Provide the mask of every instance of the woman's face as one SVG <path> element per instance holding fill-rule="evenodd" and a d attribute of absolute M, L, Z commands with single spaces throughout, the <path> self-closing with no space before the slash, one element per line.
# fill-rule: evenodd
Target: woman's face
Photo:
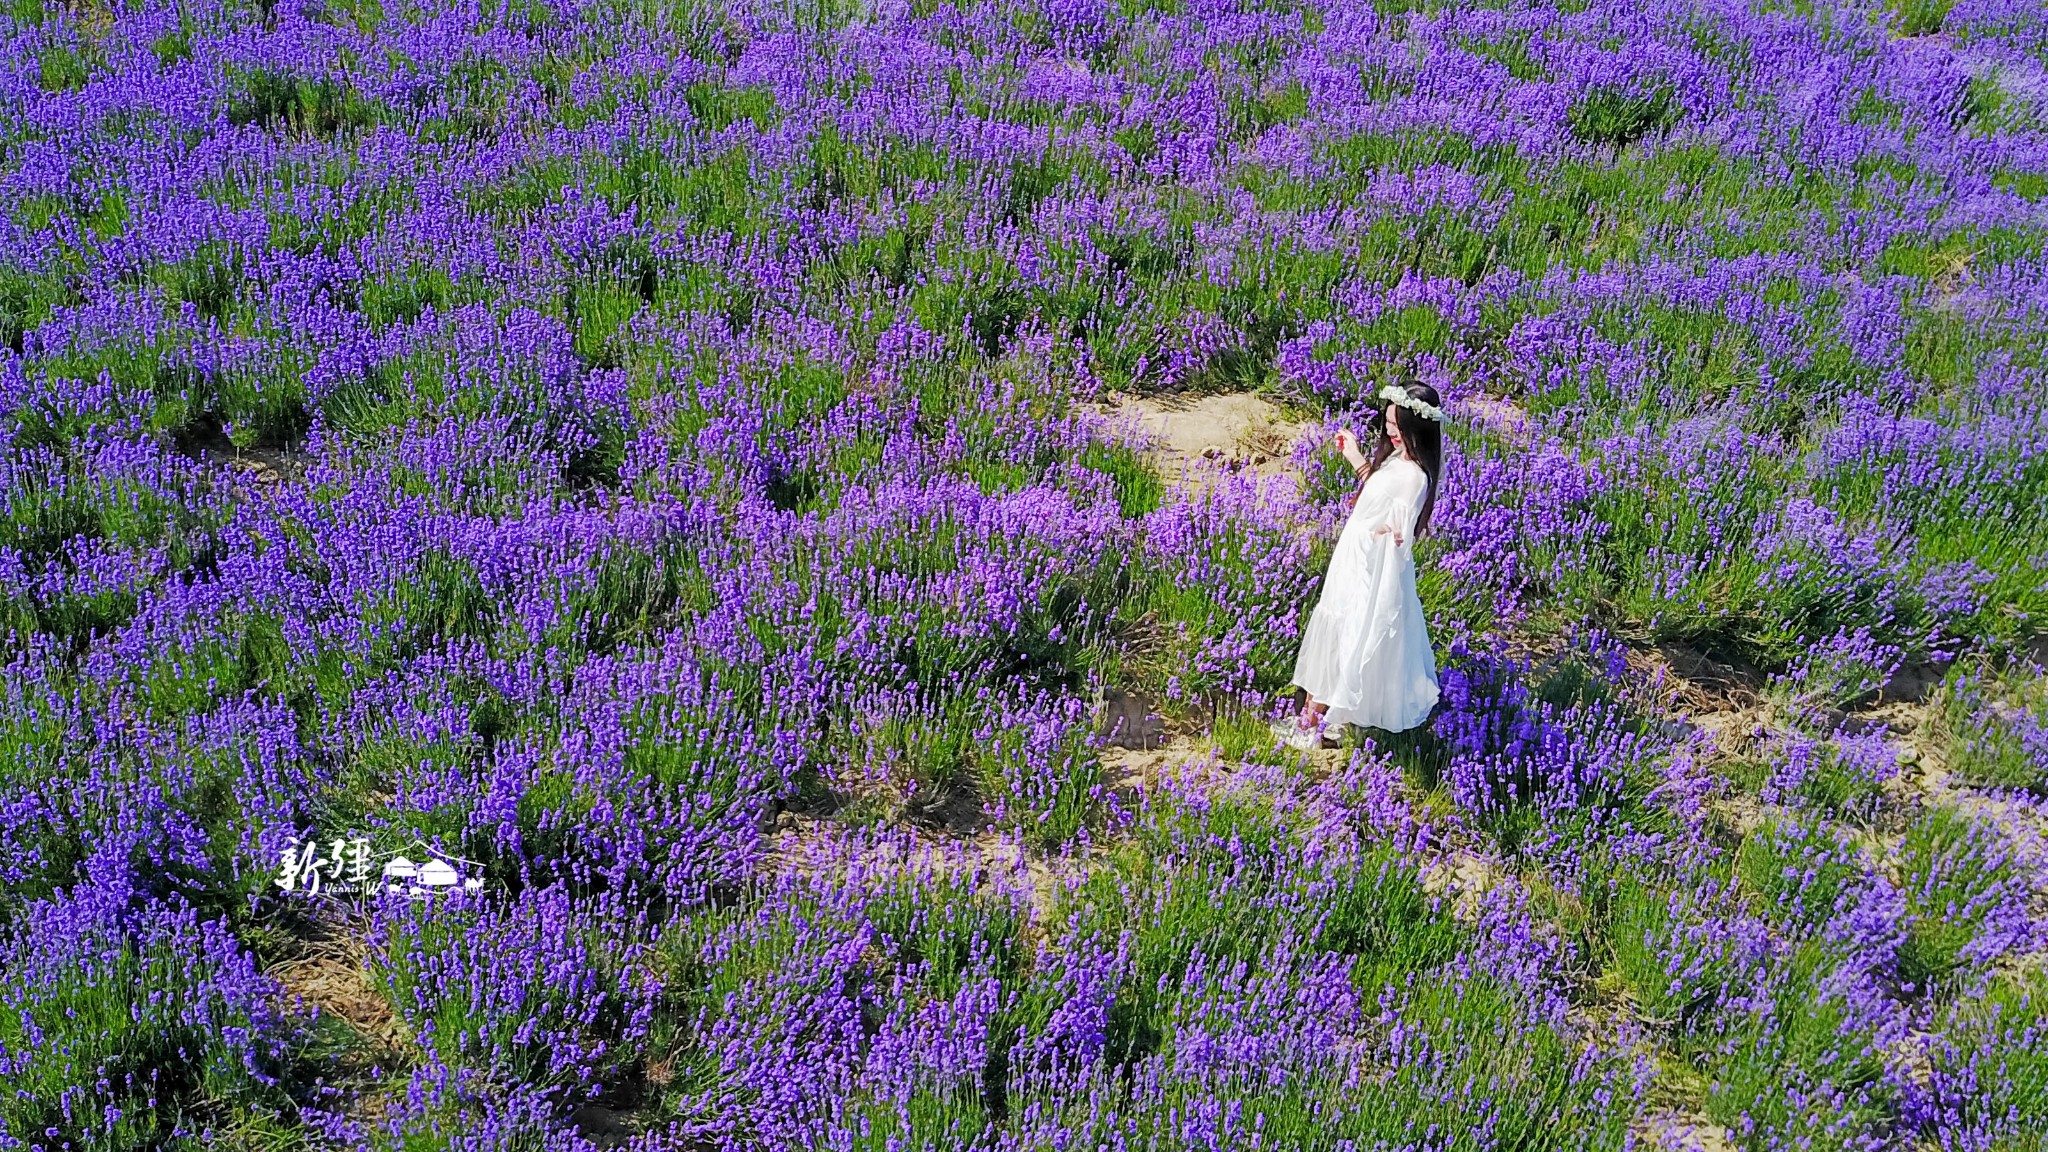
<path fill-rule="evenodd" d="M 1390 404 L 1386 411 L 1384 420 L 1388 437 L 1396 452 L 1405 456 L 1406 452 L 1405 440 L 1396 413 L 1397 406 Z"/>

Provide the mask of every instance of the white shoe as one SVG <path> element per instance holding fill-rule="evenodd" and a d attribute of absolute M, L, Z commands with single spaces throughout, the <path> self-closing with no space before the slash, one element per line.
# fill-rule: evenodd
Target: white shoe
<path fill-rule="evenodd" d="M 1289 747 L 1303 751 L 1315 751 L 1320 749 L 1322 742 L 1321 733 L 1315 729 L 1305 729 L 1295 725 L 1294 730 L 1287 735 L 1286 742 Z"/>

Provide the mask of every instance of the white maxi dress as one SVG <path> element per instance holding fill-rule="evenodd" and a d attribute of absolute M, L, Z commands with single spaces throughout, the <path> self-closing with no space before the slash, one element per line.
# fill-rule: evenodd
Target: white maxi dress
<path fill-rule="evenodd" d="M 1419 464 L 1399 455 L 1390 457 L 1366 480 L 1336 545 L 1319 600 L 1305 628 L 1292 682 L 1328 708 L 1324 723 L 1333 728 L 1349 723 L 1396 732 L 1423 724 L 1439 698 L 1437 671 L 1417 590 L 1413 557 L 1414 525 L 1427 493 L 1428 477 Z"/>

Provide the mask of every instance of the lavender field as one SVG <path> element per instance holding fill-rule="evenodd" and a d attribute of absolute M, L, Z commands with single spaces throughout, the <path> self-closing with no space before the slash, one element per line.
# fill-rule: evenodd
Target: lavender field
<path fill-rule="evenodd" d="M 2018 0 L 0 0 L 0 1149 L 778 1149 L 2048 1150 L 2048 59 L 2048 9 Z M 1428 726 L 1301 753 L 1270 732 L 1354 480 L 1330 440 L 1404 373 L 1438 388 L 1450 414 L 1444 492 L 1416 556 L 1444 689 Z M 1251 415 L 1206 449 L 1161 431 L 1222 408 Z"/>

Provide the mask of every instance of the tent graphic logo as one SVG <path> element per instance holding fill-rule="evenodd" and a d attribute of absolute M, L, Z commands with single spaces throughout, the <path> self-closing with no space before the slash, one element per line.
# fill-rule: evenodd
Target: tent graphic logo
<path fill-rule="evenodd" d="M 417 863 L 404 854 L 394 855 L 383 866 L 381 875 L 385 892 L 406 892 L 418 896 L 454 889 L 475 890 L 482 886 L 481 867 L 472 861 L 445 853 L 416 839 L 408 849 L 420 852 L 425 858 Z"/>

